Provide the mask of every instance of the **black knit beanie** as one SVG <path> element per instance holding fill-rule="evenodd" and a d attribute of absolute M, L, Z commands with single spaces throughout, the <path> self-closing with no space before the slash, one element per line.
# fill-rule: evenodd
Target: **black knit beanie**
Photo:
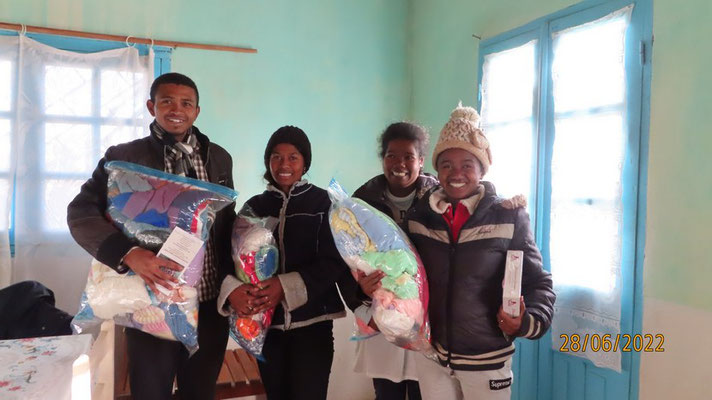
<path fill-rule="evenodd" d="M 309 170 L 312 158 L 310 141 L 304 131 L 297 127 L 288 125 L 280 128 L 272 134 L 267 144 L 264 155 L 264 163 L 268 173 L 269 173 L 270 167 L 269 161 L 274 148 L 279 144 L 286 143 L 295 146 L 304 159 L 305 172 Z"/>

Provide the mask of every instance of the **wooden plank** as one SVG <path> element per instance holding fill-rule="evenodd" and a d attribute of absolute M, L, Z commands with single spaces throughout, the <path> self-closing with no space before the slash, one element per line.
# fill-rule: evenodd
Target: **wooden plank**
<path fill-rule="evenodd" d="M 27 32 L 50 34 L 64 36 L 77 37 L 122 42 L 173 47 L 179 47 L 241 53 L 257 53 L 256 49 L 231 46 L 207 44 L 161 40 L 156 40 L 149 38 L 141 38 L 131 36 L 104 34 L 62 29 L 50 28 L 35 26 L 10 23 L 0 22 L 0 29 L 22 31 L 23 29 Z"/>
<path fill-rule="evenodd" d="M 232 351 L 227 351 L 225 354 L 225 360 L 226 360 L 232 377 L 232 381 L 236 383 L 241 382 L 248 383 L 249 385 L 249 380 L 246 375 L 243 369 L 235 355 Z"/>
<path fill-rule="evenodd" d="M 239 349 L 234 351 L 244 369 L 247 376 L 251 382 L 256 382 L 261 380 L 258 367 L 256 361 L 252 356 L 248 354 L 242 349 Z"/>
<path fill-rule="evenodd" d="M 232 380 L 228 367 L 224 361 L 223 363 L 220 370 L 217 382 L 219 384 L 225 384 L 223 383 L 231 384 Z"/>
<path fill-rule="evenodd" d="M 115 382 L 114 386 L 115 396 L 130 395 L 130 387 L 128 369 L 127 345 L 125 333 L 123 326 L 115 325 L 115 342 L 114 355 L 115 353 L 114 366 Z"/>

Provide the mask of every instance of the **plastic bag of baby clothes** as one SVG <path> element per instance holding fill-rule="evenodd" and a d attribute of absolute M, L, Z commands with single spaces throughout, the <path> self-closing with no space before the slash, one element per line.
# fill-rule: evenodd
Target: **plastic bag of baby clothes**
<path fill-rule="evenodd" d="M 251 209 L 246 206 L 238 214 L 233 227 L 232 240 L 232 255 L 235 266 L 237 278 L 244 283 L 258 286 L 263 281 L 273 276 L 277 271 L 279 264 L 279 252 L 273 234 L 278 222 L 277 218 L 271 217 L 262 218 L 256 217 Z M 230 334 L 239 345 L 258 359 L 262 359 L 262 350 L 268 329 L 274 313 L 274 307 L 263 312 L 255 314 L 249 317 L 239 317 L 233 309 L 229 317 L 230 327 Z"/>
<path fill-rule="evenodd" d="M 372 316 L 380 331 L 388 341 L 407 349 L 427 352 L 431 349 L 430 342 L 430 329 L 427 316 L 428 300 L 428 287 L 424 267 L 415 249 L 405 234 L 391 218 L 359 199 L 349 197 L 340 185 L 333 178 L 328 189 L 332 204 L 329 215 L 329 222 L 336 246 L 342 257 L 356 275 L 356 271 L 361 271 L 367 274 L 379 269 L 387 275 L 381 280 L 381 288 L 375 291 L 371 308 Z M 364 338 L 377 333 L 368 326 L 368 322 L 356 318 L 358 337 Z"/>
<path fill-rule="evenodd" d="M 112 161 L 105 164 L 105 168 L 109 175 L 107 195 L 107 217 L 128 237 L 134 240 L 137 246 L 159 253 L 162 246 L 173 232 L 180 230 L 197 239 L 197 253 L 183 270 L 177 276 L 179 283 L 171 288 L 158 287 L 158 293 L 151 290 L 140 277 L 131 271 L 122 275 L 95 259 L 92 263 L 86 287 L 81 299 L 79 311 L 72 323 L 73 329 L 78 333 L 98 324 L 102 320 L 113 319 L 117 324 L 138 329 L 158 337 L 182 342 L 192 354 L 197 348 L 198 294 L 195 287 L 201 279 L 206 243 L 217 212 L 235 201 L 238 193 L 226 187 L 190 178 L 170 174 L 128 162 Z"/>

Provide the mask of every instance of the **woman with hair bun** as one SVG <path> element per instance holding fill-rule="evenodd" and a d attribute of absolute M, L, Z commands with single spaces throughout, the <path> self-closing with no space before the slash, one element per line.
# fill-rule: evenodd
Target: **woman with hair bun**
<path fill-rule="evenodd" d="M 379 138 L 379 152 L 383 173 L 371 179 L 354 192 L 353 196 L 363 200 L 392 218 L 396 223 L 401 224 L 405 215 L 429 189 L 437 185 L 437 180 L 431 175 L 423 173 L 424 154 L 428 149 L 429 134 L 420 126 L 407 122 L 398 122 L 389 125 Z M 420 395 L 415 364 L 416 353 L 396 346 L 384 339 L 381 334 L 357 342 L 355 371 L 365 374 L 372 378 L 377 400 L 406 400 L 420 400 Z M 380 286 L 380 280 L 386 275 L 381 271 L 377 271 L 367 276 L 360 272 L 358 278 L 361 289 L 369 299 Z M 363 321 L 371 321 L 370 308 L 370 299 L 354 309 L 356 316 Z M 353 302 L 346 301 L 351 306 Z"/>

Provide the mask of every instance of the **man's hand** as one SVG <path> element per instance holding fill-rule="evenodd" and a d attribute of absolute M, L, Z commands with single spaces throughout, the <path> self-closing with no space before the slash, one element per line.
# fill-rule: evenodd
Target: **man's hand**
<path fill-rule="evenodd" d="M 500 306 L 497 316 L 499 328 L 505 333 L 510 336 L 514 336 L 518 333 L 521 326 L 522 317 L 526 308 L 525 306 L 523 297 L 520 297 L 520 311 L 519 316 L 515 318 L 504 312 L 502 307 Z"/>
<path fill-rule="evenodd" d="M 381 288 L 381 279 L 385 278 L 385 273 L 380 270 L 376 270 L 367 276 L 363 271 L 359 270 L 357 271 L 358 279 L 358 283 L 362 290 L 368 297 L 373 298 L 373 294 L 377 289 Z"/>
<path fill-rule="evenodd" d="M 180 271 L 184 268 L 176 263 L 167 259 L 157 257 L 152 251 L 137 247 L 128 252 L 122 261 L 127 266 L 145 281 L 148 286 L 157 294 L 156 284 L 169 288 L 173 286 L 171 283 L 178 283 L 178 280 L 171 274 L 162 270 L 161 267 L 173 271 Z"/>
<path fill-rule="evenodd" d="M 250 292 L 256 289 L 253 285 L 247 284 L 243 284 L 231 292 L 228 298 L 232 308 L 237 312 L 238 316 L 243 317 L 248 317 L 256 313 L 254 306 L 256 299 Z"/>
<path fill-rule="evenodd" d="M 284 292 L 279 278 L 275 276 L 259 283 L 257 290 L 252 290 L 250 293 L 256 297 L 255 304 L 256 302 L 255 312 L 261 312 L 277 306 L 284 298 Z"/>

